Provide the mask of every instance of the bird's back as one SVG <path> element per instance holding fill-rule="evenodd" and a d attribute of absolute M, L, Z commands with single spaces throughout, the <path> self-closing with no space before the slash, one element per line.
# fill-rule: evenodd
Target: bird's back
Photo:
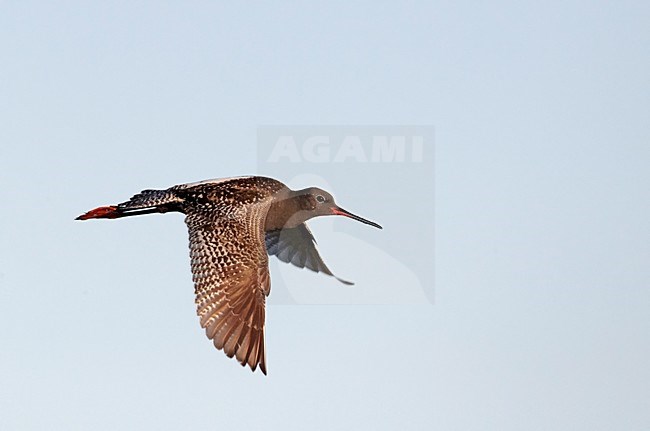
<path fill-rule="evenodd" d="M 175 186 L 167 190 L 184 201 L 184 212 L 191 211 L 195 209 L 226 211 L 230 208 L 236 208 L 249 205 L 253 205 L 272 197 L 280 191 L 288 188 L 284 184 L 272 178 L 256 176 L 250 176 L 202 181 L 197 183 L 190 183 Z"/>

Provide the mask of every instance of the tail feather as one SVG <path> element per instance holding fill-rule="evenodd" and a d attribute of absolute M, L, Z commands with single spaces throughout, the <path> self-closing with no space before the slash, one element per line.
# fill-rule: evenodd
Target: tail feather
<path fill-rule="evenodd" d="M 136 209 L 140 209 L 156 207 L 163 205 L 178 204 L 182 203 L 184 201 L 176 195 L 173 191 L 167 190 L 143 190 L 143 191 L 135 195 L 128 201 L 118 204 L 118 208 L 126 210 Z"/>
<path fill-rule="evenodd" d="M 102 206 L 89 211 L 77 217 L 75 220 L 84 220 L 98 218 L 106 218 L 111 219 L 120 217 L 121 212 L 117 206 Z"/>
<path fill-rule="evenodd" d="M 173 191 L 165 190 L 145 190 L 140 193 L 135 195 L 128 201 L 115 205 L 99 207 L 77 217 L 76 220 L 83 220 L 104 218 L 108 219 L 112 219 L 136 215 L 155 213 L 162 213 L 170 211 L 180 211 L 183 199 L 178 197 Z"/>

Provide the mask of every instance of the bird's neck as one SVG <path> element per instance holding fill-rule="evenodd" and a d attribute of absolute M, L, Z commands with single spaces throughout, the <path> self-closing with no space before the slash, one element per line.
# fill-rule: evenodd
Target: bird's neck
<path fill-rule="evenodd" d="M 312 217 L 312 214 L 309 207 L 310 203 L 308 197 L 298 191 L 293 191 L 289 190 L 284 193 L 278 195 L 274 200 L 267 214 L 265 226 L 265 231 L 270 231 L 279 229 L 296 227 Z"/>

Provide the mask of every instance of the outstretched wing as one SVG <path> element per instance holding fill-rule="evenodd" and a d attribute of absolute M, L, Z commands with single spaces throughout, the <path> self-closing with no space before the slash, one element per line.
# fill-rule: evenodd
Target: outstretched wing
<path fill-rule="evenodd" d="M 307 268 L 316 272 L 321 272 L 335 278 L 341 282 L 348 285 L 354 284 L 335 276 L 326 265 L 323 261 L 316 248 L 316 241 L 305 223 L 303 223 L 294 228 L 287 228 L 266 232 L 265 238 L 266 248 L 269 255 L 276 255 L 282 262 L 291 263 L 300 268 Z"/>
<path fill-rule="evenodd" d="M 230 357 L 235 356 L 243 366 L 248 365 L 254 371 L 258 365 L 265 375 L 266 373 L 264 336 L 265 316 L 265 301 L 270 291 L 268 264 L 264 242 L 264 220 L 271 202 L 268 197 L 252 197 L 246 203 L 223 205 L 211 200 L 196 203 L 187 209 L 186 223 L 189 229 L 191 265 L 196 296 L 197 311 L 202 326 L 217 349 L 221 349 Z"/>

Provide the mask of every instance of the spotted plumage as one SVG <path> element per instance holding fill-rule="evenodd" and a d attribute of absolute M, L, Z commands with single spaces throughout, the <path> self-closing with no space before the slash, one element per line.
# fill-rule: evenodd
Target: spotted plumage
<path fill-rule="evenodd" d="M 308 219 L 322 215 L 343 215 L 377 227 L 381 226 L 361 218 L 338 207 L 329 193 L 316 188 L 293 191 L 280 182 L 271 178 L 253 176 L 202 181 L 175 186 L 165 190 L 145 190 L 123 203 L 94 209 L 77 218 L 81 220 L 97 218 L 118 218 L 149 213 L 184 212 L 189 234 L 191 267 L 196 297 L 197 312 L 202 326 L 216 347 L 254 371 L 258 366 L 266 374 L 264 334 L 265 326 L 265 301 L 271 290 L 267 255 L 275 255 L 281 260 L 299 267 L 334 276 L 323 261 L 315 247 L 315 240 L 305 223 Z M 338 278 L 343 284 L 351 283 Z"/>

